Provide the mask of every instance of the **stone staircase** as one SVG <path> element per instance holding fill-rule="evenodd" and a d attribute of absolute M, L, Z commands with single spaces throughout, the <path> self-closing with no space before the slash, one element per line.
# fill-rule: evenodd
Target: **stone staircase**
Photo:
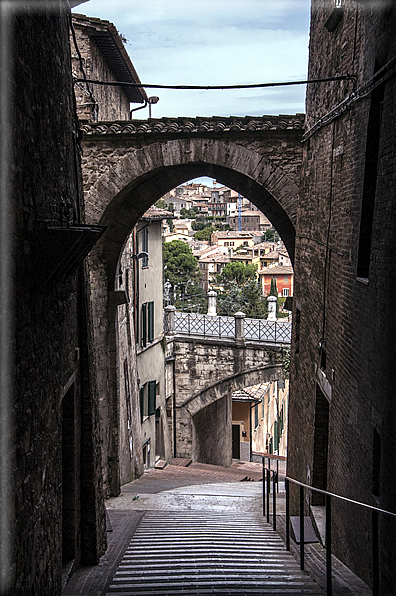
<path fill-rule="evenodd" d="M 107 591 L 107 596 L 121 594 L 125 596 L 154 595 L 236 595 L 267 595 L 300 594 L 323 595 L 323 591 L 306 573 L 301 571 L 292 554 L 286 551 L 283 543 L 259 513 L 185 511 L 147 511 L 126 551 Z"/>

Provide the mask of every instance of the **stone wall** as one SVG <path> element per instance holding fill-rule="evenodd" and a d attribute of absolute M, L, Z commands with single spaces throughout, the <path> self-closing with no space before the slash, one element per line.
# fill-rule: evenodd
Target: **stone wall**
<path fill-rule="evenodd" d="M 91 19 L 74 15 L 73 20 L 78 51 L 75 46 L 74 39 L 71 34 L 70 42 L 73 74 L 78 78 L 83 78 L 82 66 L 87 79 L 106 81 L 114 81 L 116 78 L 90 33 L 96 33 L 95 28 L 106 30 L 106 23 L 96 19 Z M 96 120 L 100 121 L 117 120 L 128 120 L 130 116 L 130 102 L 121 87 L 114 86 L 90 85 L 89 91 L 85 83 L 76 83 L 75 88 L 78 117 L 82 120 Z M 79 53 L 82 59 L 80 64 Z"/>
<path fill-rule="evenodd" d="M 361 94 L 359 101 L 350 98 L 334 120 L 325 115 L 353 91 L 353 81 L 309 85 L 307 99 L 307 133 L 304 144 L 303 182 L 298 215 L 295 272 L 295 301 L 291 371 L 288 449 L 288 474 L 305 483 L 321 482 L 330 491 L 352 499 L 393 511 L 396 478 L 394 397 L 395 317 L 392 298 L 395 290 L 396 239 L 395 234 L 395 78 L 385 79 L 382 88 Z M 333 9 L 331 0 L 315 0 L 312 7 L 309 78 L 355 74 L 357 90 L 371 80 L 376 70 L 395 57 L 395 2 L 371 5 L 346 0 L 342 19 L 332 32 L 324 26 Z M 371 512 L 333 500 L 334 553 L 367 582 L 371 584 Z M 392 519 L 381 516 L 380 523 L 381 594 L 396 593 L 395 576 L 390 553 L 394 552 L 396 529 Z M 369 267 L 364 274 L 360 270 L 363 251 L 358 241 L 362 237 L 369 254 Z M 321 435 L 327 446 L 327 454 L 322 452 L 317 439 Z M 362 222 L 372 228 L 371 246 Z M 328 415 L 328 430 L 323 422 L 323 415 Z M 373 212 L 366 208 L 367 200 L 371 201 Z M 323 409 L 323 399 L 328 405 L 328 414 Z"/>
<path fill-rule="evenodd" d="M 14 282 L 12 290 L 12 303 L 14 307 L 14 353 L 15 360 L 12 445 L 14 453 L 12 475 L 13 510 L 15 514 L 12 529 L 12 570 L 10 580 L 10 593 L 17 595 L 34 594 L 53 596 L 61 593 L 62 564 L 96 563 L 105 548 L 105 522 L 102 495 L 96 405 L 91 383 L 92 370 L 89 360 L 91 341 L 85 272 L 82 267 L 66 279 L 48 284 L 48 273 L 55 265 L 46 232 L 46 225 L 66 228 L 81 221 L 82 199 L 80 160 L 70 72 L 69 34 L 67 13 L 60 13 L 65 4 L 59 1 L 59 8 L 48 13 L 27 13 L 22 5 L 11 29 L 13 78 L 12 95 L 13 176 L 12 181 Z"/>
<path fill-rule="evenodd" d="M 284 377 L 281 350 L 269 349 L 264 346 L 218 340 L 168 337 L 167 357 L 173 356 L 175 381 L 174 385 L 176 398 L 175 416 L 176 420 L 176 457 L 192 458 L 196 461 L 226 466 L 231 464 L 231 430 L 232 424 L 231 393 L 243 387 Z M 173 383 L 168 378 L 168 386 L 173 388 Z"/>

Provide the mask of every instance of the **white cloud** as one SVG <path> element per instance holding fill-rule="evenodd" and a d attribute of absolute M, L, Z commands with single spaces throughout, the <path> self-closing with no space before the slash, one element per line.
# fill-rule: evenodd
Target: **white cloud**
<path fill-rule="evenodd" d="M 129 41 L 126 46 L 142 82 L 178 85 L 214 85 L 247 84 L 301 79 L 306 77 L 309 15 L 309 0 L 243 0 L 148 0 L 139 3 L 128 0 L 91 0 L 83 5 L 85 14 L 112 21 Z M 274 93 L 259 91 L 244 92 L 244 105 L 240 104 L 241 91 L 183 91 L 147 90 L 148 94 L 158 94 L 161 100 L 153 109 L 153 116 L 204 115 L 230 115 L 296 112 L 304 110 L 304 92 L 299 88 L 287 88 Z M 264 98 L 261 110 L 258 97 Z"/>

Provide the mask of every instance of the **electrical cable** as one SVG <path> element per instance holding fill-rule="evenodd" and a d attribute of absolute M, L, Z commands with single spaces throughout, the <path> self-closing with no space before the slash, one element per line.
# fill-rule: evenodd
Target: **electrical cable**
<path fill-rule="evenodd" d="M 273 87 L 297 85 L 310 84 L 348 80 L 356 81 L 354 75 L 340 75 L 342 76 L 329 77 L 327 78 L 308 80 L 277 82 L 253 84 L 229 85 L 172 85 L 150 84 L 110 81 L 105 81 L 86 79 L 82 79 L 76 78 L 75 83 L 83 82 L 100 85 L 137 87 L 142 88 L 167 89 L 178 90 L 219 90 L 242 89 Z"/>

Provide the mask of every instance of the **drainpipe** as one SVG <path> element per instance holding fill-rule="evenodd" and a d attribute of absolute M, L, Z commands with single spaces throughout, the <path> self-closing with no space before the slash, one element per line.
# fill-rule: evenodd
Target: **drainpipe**
<path fill-rule="evenodd" d="M 148 101 L 146 100 L 143 106 L 136 108 L 130 110 L 130 120 L 132 120 L 132 116 L 133 112 L 143 109 L 148 106 Z"/>

